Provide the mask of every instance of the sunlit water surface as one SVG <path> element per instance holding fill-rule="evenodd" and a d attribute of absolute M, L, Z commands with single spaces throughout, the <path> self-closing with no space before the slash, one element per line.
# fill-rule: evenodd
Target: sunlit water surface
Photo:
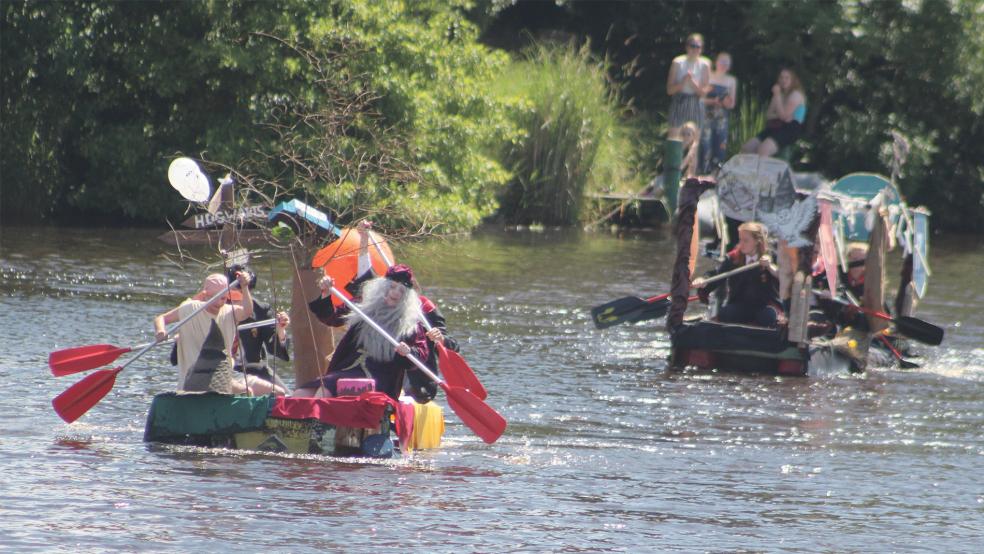
<path fill-rule="evenodd" d="M 49 351 L 99 342 L 128 346 L 151 340 L 152 319 L 195 290 L 204 271 L 193 263 L 180 268 L 163 255 L 176 253 L 147 230 L 3 229 L 0 238 L 0 375 L 4 389 L 0 396 L 0 548 L 15 551 L 428 551 L 888 551 L 981 552 L 984 529 L 984 287 L 974 286 L 984 261 L 984 240 L 964 237 L 937 238 L 932 250 L 933 278 L 918 315 L 947 328 L 943 347 L 922 349 L 921 368 L 794 378 L 666 371 L 669 343 L 659 321 L 596 331 L 586 309 L 623 295 L 652 295 L 667 290 L 671 244 L 660 232 L 623 235 L 484 231 L 466 239 L 395 248 L 399 257 L 413 265 L 428 296 L 441 304 L 466 358 L 490 391 L 488 401 L 510 421 L 506 434 L 491 447 L 473 436 L 444 405 L 449 429 L 442 449 L 386 462 L 240 453 L 143 444 L 143 423 L 151 397 L 173 387 L 174 371 L 161 348 L 122 371 L 112 392 L 76 424 L 66 425 L 52 411 L 49 401 L 79 378 L 53 378 L 46 368 Z M 253 263 L 260 274 L 259 296 L 283 306 L 291 273 L 290 256 L 267 251 Z"/>

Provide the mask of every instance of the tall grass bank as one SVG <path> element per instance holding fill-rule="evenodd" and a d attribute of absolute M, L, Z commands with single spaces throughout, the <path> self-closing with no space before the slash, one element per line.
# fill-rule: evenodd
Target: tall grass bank
<path fill-rule="evenodd" d="M 586 191 L 617 188 L 636 178 L 632 167 L 633 133 L 625 119 L 616 94 L 609 86 L 606 62 L 593 59 L 587 46 L 539 44 L 529 49 L 524 59 L 511 63 L 506 69 L 498 86 L 501 94 L 511 100 L 510 117 L 523 132 L 521 137 L 505 145 L 501 154 L 503 165 L 513 173 L 513 179 L 500 196 L 500 214 L 506 222 L 521 224 L 572 225 L 580 222 Z"/>

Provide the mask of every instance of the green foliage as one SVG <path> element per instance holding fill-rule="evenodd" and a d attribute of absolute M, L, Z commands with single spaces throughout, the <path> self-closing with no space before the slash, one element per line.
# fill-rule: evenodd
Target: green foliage
<path fill-rule="evenodd" d="M 577 49 L 572 45 L 559 47 L 542 44 L 531 47 L 524 60 L 512 63 L 499 82 L 499 88 L 511 101 L 513 119 L 526 135 L 506 145 L 502 154 L 506 166 L 512 170 L 514 179 L 502 198 L 501 212 L 507 220 L 518 223 L 573 224 L 579 220 L 586 190 L 612 187 L 636 179 L 629 163 L 633 149 L 632 132 L 623 121 L 617 99 L 608 87 L 606 63 L 593 60 L 587 45 Z"/>
<path fill-rule="evenodd" d="M 160 223 L 165 217 L 178 218 L 186 204 L 166 183 L 167 164 L 178 152 L 236 167 L 263 184 L 266 195 L 314 196 L 332 210 L 354 216 L 380 208 L 391 227 L 451 230 L 468 228 L 495 209 L 495 193 L 510 177 L 490 152 L 515 133 L 500 103 L 489 93 L 490 85 L 508 58 L 477 43 L 477 29 L 460 15 L 464 2 L 390 0 L 368 3 L 354 0 L 262 2 L 235 0 L 182 3 L 177 10 L 171 2 L 3 2 L 2 7 L 2 75 L 4 117 L 0 122 L 3 220 L 108 216 Z M 304 56 L 271 36 L 299 45 L 340 71 L 348 94 L 363 94 L 371 101 L 359 104 L 371 113 L 346 115 L 349 127 L 330 135 L 340 140 L 329 147 L 349 159 L 357 152 L 398 159 L 418 181 L 411 182 L 365 171 L 331 176 L 317 184 L 277 155 L 286 116 L 341 108 L 326 103 L 325 87 L 313 80 L 317 72 Z M 365 132 L 383 134 L 396 151 L 385 152 L 369 147 Z M 306 142 L 307 154 L 315 154 L 325 147 L 312 140 Z M 294 146 L 316 138 L 312 132 L 300 133 Z M 342 48 L 360 55 L 342 56 Z"/>
<path fill-rule="evenodd" d="M 832 178 L 856 171 L 890 172 L 884 152 L 893 129 L 908 136 L 914 148 L 899 183 L 911 204 L 925 204 L 937 215 L 933 225 L 958 230 L 984 231 L 984 93 L 984 11 L 979 0 L 919 0 L 900 2 L 837 0 L 818 2 L 810 0 L 761 0 L 753 2 L 568 2 L 557 6 L 545 17 L 543 5 L 517 4 L 499 11 L 485 32 L 488 43 L 510 43 L 510 37 L 521 36 L 517 24 L 531 35 L 567 30 L 592 41 L 597 53 L 613 60 L 612 73 L 629 102 L 643 113 L 665 113 L 670 102 L 664 87 L 671 59 L 683 52 L 683 38 L 692 31 L 705 34 L 705 56 L 725 50 L 733 54 L 733 71 L 744 91 L 739 98 L 765 102 L 781 66 L 791 66 L 803 80 L 808 106 L 805 137 L 801 144 L 812 167 Z M 732 140 L 731 148 L 739 148 L 742 141 Z M 751 135 L 751 124 L 739 134 Z M 511 22 L 511 27 L 498 26 L 496 22 Z"/>
<path fill-rule="evenodd" d="M 747 86 L 740 85 L 737 98 L 739 99 L 729 118 L 728 157 L 732 156 L 740 152 L 742 145 L 755 136 L 765 127 L 766 119 L 766 111 L 762 104 Z"/>
<path fill-rule="evenodd" d="M 911 203 L 928 205 L 942 227 L 981 231 L 984 227 L 984 15 L 979 0 L 919 0 L 903 2 L 764 0 L 753 2 L 608 2 L 514 3 L 505 0 L 305 1 L 204 0 L 199 2 L 137 2 L 11 0 L 0 3 L 0 215 L 4 222 L 121 220 L 153 222 L 182 219 L 187 206 L 166 183 L 166 166 L 177 153 L 222 162 L 255 177 L 269 199 L 298 193 L 349 217 L 375 213 L 392 228 L 450 230 L 467 228 L 496 210 L 496 194 L 510 181 L 505 208 L 520 221 L 575 222 L 582 191 L 610 188 L 633 192 L 643 183 L 634 167 L 650 175 L 658 163 L 667 71 L 688 32 L 704 32 L 707 56 L 728 49 L 742 92 L 730 148 L 738 148 L 756 125 L 742 115 L 767 98 L 780 66 L 791 65 L 804 81 L 808 107 L 805 146 L 812 167 L 833 178 L 854 171 L 888 171 L 890 131 L 898 130 L 910 138 L 912 153 L 899 182 Z M 488 43 L 515 44 L 525 21 L 540 22 L 540 31 L 575 30 L 607 63 L 592 61 L 584 51 L 551 54 L 550 69 L 534 56 L 516 64 L 478 42 L 479 29 L 464 14 L 483 22 Z M 345 114 L 346 127 L 301 131 L 286 116 L 329 112 L 328 92 L 308 58 L 270 36 L 304 48 L 339 71 L 335 92 L 366 96 L 365 113 Z M 314 159 L 326 144 L 319 137 L 336 137 L 328 148 L 346 162 L 314 176 L 284 158 L 282 130 L 298 129 L 292 148 Z M 639 117 L 629 125 L 609 92 L 612 88 Z M 357 153 L 374 161 L 360 169 Z M 541 16 L 525 19 L 523 9 Z"/>
<path fill-rule="evenodd" d="M 333 207 L 369 205 L 396 226 L 450 231 L 470 228 L 495 209 L 494 193 L 508 180 L 508 174 L 489 152 L 516 133 L 499 102 L 489 90 L 507 60 L 504 54 L 491 51 L 477 42 L 477 29 L 443 1 L 421 2 L 337 2 L 335 17 L 319 19 L 312 27 L 311 40 L 329 44 L 347 40 L 359 48 L 359 55 L 344 59 L 342 71 L 365 76 L 367 89 L 379 96 L 377 103 L 383 126 L 407 141 L 404 158 L 417 169 L 417 180 L 394 189 L 391 183 L 353 183 L 343 190 L 321 190 Z"/>

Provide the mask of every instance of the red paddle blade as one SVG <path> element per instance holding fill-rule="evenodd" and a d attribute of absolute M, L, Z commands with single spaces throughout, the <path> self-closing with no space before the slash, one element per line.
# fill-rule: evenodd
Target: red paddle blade
<path fill-rule="evenodd" d="M 486 443 L 492 444 L 501 436 L 507 425 L 506 420 L 493 409 L 468 390 L 456 387 L 451 387 L 444 383 L 440 383 L 447 396 L 449 404 L 452 409 L 461 420 L 467 426 Z"/>
<path fill-rule="evenodd" d="M 114 386 L 116 376 L 123 368 L 119 367 L 111 370 L 103 370 L 90 374 L 55 398 L 52 402 L 53 407 L 57 414 L 67 423 L 72 423 L 83 415 L 104 397 Z"/>
<path fill-rule="evenodd" d="M 111 363 L 124 353 L 130 352 L 132 348 L 121 348 L 113 345 L 99 344 L 66 349 L 54 352 L 49 355 L 49 366 L 53 375 L 57 377 L 97 368 Z"/>
<path fill-rule="evenodd" d="M 450 350 L 438 343 L 439 365 L 448 383 L 452 387 L 456 387 L 463 388 L 468 390 L 481 400 L 485 400 L 487 396 L 486 390 L 466 361 L 456 352 Z"/>

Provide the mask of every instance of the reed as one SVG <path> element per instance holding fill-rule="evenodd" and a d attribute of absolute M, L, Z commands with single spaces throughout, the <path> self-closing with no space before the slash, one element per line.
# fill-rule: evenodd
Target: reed
<path fill-rule="evenodd" d="M 624 121 L 616 93 L 609 85 L 607 61 L 593 59 L 588 46 L 536 44 L 528 50 L 524 59 L 511 63 L 500 83 L 501 92 L 512 99 L 511 116 L 524 135 L 501 150 L 502 163 L 512 172 L 513 179 L 500 198 L 500 212 L 507 221 L 522 224 L 573 225 L 581 218 L 585 192 L 590 188 L 612 188 L 633 177 L 632 163 L 633 131 Z"/>
<path fill-rule="evenodd" d="M 742 145 L 765 128 L 766 119 L 764 106 L 747 86 L 739 85 L 738 103 L 731 113 L 729 123 L 729 139 L 727 153 L 729 158 L 734 155 L 740 153 Z"/>

